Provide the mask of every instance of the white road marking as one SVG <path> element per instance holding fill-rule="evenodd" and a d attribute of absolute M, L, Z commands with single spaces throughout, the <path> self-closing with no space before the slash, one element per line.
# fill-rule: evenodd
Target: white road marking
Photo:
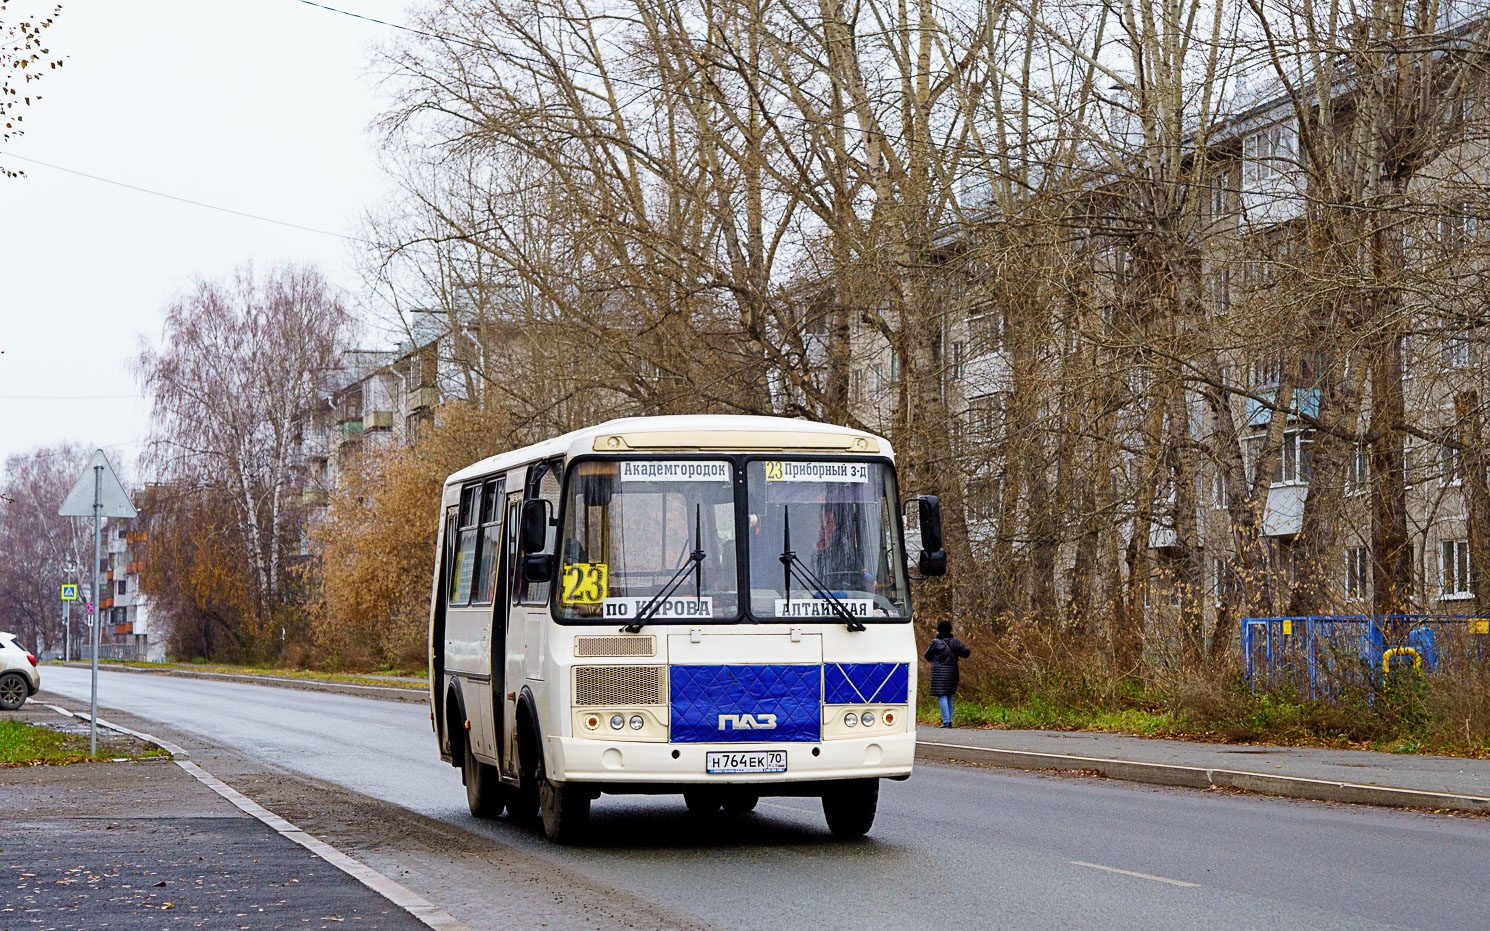
<path fill-rule="evenodd" d="M 1178 886 L 1183 887 L 1198 887 L 1198 884 L 1150 874 L 1080 861 L 1067 861 L 1073 865 L 1085 867 Z"/>
<path fill-rule="evenodd" d="M 805 814 L 812 814 L 811 811 L 790 806 L 788 806 L 766 802 L 759 803 L 765 807 L 769 807 L 792 811 Z"/>

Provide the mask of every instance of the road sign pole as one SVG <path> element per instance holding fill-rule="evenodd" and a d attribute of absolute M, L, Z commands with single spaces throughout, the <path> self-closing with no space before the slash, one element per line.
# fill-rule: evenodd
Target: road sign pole
<path fill-rule="evenodd" d="M 100 516 L 102 509 L 102 483 L 103 465 L 95 465 L 93 469 L 95 480 L 95 488 L 93 510 L 95 545 L 95 553 L 93 563 L 93 596 L 91 682 L 90 709 L 90 756 L 96 756 L 98 659 L 102 604 L 100 583 L 101 543 Z"/>
<path fill-rule="evenodd" d="M 102 561 L 101 530 L 101 517 L 134 519 L 138 514 L 102 449 L 97 449 L 89 463 L 57 509 L 60 516 L 93 517 L 94 533 L 93 583 L 91 621 L 92 642 L 90 716 L 90 752 L 96 756 L 98 665 L 99 643 L 101 632 L 102 590 L 100 565 Z M 92 474 L 91 502 L 89 506 L 89 470 Z"/>
<path fill-rule="evenodd" d="M 71 637 L 70 614 L 70 607 L 71 601 L 67 600 L 63 600 L 64 614 L 64 662 L 71 662 L 71 650 L 70 645 Z"/>

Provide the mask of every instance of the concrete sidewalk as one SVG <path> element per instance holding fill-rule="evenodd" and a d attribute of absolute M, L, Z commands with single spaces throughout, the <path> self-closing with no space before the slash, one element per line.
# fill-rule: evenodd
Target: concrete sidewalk
<path fill-rule="evenodd" d="M 170 927 L 296 928 L 355 927 L 414 931 L 426 927 L 410 914 L 324 860 L 239 810 L 167 758 L 149 760 L 0 769 L 0 811 L 4 811 L 3 875 L 8 881 L 0 899 L 0 927 L 156 929 Z M 30 723 L 48 724 L 46 706 L 31 702 L 23 710 Z M 105 749 L 127 740 L 106 732 Z"/>
<path fill-rule="evenodd" d="M 918 729 L 918 756 L 933 760 L 960 760 L 1026 769 L 1064 769 L 1094 771 L 1110 777 L 1150 783 L 1196 787 L 1227 786 L 1301 798 L 1397 806 L 1490 811 L 1490 760 L 1328 749 L 1219 744 L 1146 738 L 1106 733 L 922 727 Z"/>

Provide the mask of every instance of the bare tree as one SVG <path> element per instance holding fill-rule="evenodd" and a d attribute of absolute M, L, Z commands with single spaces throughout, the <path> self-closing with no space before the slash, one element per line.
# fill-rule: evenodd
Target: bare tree
<path fill-rule="evenodd" d="M 147 460 L 158 478 L 185 493 L 205 489 L 232 508 L 233 550 L 248 565 L 252 582 L 249 623 L 263 625 L 287 602 L 285 556 L 298 542 L 288 500 L 292 475 L 293 417 L 313 404 L 322 375 L 331 369 L 349 320 L 340 300 L 315 269 L 287 267 L 259 276 L 246 268 L 229 284 L 202 281 L 167 309 L 161 348 L 144 348 L 139 359 L 140 376 L 153 401 L 153 437 Z"/>

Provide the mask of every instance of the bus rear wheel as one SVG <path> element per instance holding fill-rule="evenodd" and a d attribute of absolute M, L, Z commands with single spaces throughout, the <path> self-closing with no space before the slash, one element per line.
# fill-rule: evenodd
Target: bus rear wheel
<path fill-rule="evenodd" d="M 481 818 L 494 819 L 500 817 L 505 807 L 505 795 L 496 768 L 476 759 L 471 748 L 469 738 L 462 741 L 463 748 L 462 765 L 462 779 L 465 784 L 468 806 L 472 814 Z"/>
<path fill-rule="evenodd" d="M 707 816 L 715 813 L 721 808 L 721 797 L 719 792 L 712 788 L 698 788 L 683 791 L 684 800 L 689 812 L 694 815 Z"/>
<path fill-rule="evenodd" d="M 823 807 L 829 829 L 835 835 L 843 837 L 856 837 L 866 835 L 873 824 L 877 809 L 879 783 L 878 779 L 865 779 L 846 782 L 823 794 Z"/>

